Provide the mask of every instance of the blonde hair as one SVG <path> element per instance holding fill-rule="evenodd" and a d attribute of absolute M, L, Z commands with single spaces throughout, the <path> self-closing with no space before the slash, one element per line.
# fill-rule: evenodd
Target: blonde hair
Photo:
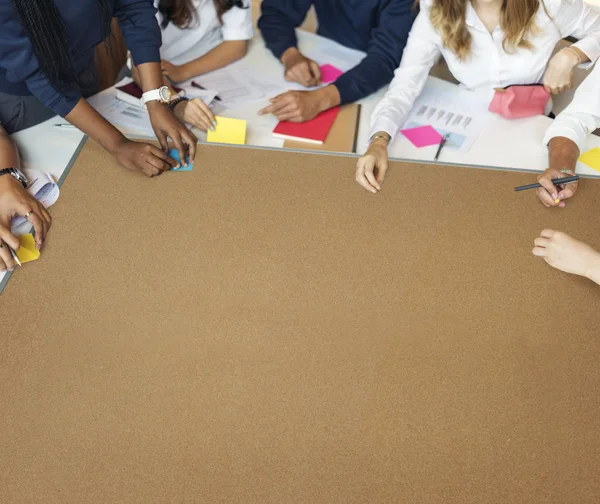
<path fill-rule="evenodd" d="M 432 25 L 440 32 L 444 46 L 454 52 L 459 59 L 464 60 L 469 54 L 471 50 L 471 37 L 466 24 L 466 13 L 469 0 L 434 0 L 431 9 L 430 17 Z M 518 48 L 532 49 L 532 44 L 526 39 L 536 28 L 534 21 L 540 6 L 540 0 L 503 0 L 500 15 L 500 25 L 505 35 L 503 42 L 504 51 L 510 52 Z"/>

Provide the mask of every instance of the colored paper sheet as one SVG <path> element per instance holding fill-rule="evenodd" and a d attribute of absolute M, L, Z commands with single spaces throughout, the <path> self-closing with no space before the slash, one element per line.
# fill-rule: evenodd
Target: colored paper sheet
<path fill-rule="evenodd" d="M 596 147 L 584 153 L 578 160 L 596 171 L 600 172 L 600 148 Z"/>
<path fill-rule="evenodd" d="M 193 164 L 189 162 L 189 155 L 187 159 L 188 163 L 188 167 L 181 164 L 181 160 L 179 155 L 179 151 L 176 149 L 170 149 L 167 154 L 180 163 L 180 167 L 178 168 L 172 168 L 171 171 L 192 171 L 193 167 Z"/>
<path fill-rule="evenodd" d="M 17 256 L 22 264 L 25 263 L 36 260 L 40 257 L 40 251 L 36 249 L 35 240 L 32 234 L 26 234 L 19 237 L 20 243 L 20 248 L 16 252 Z"/>
<path fill-rule="evenodd" d="M 443 138 L 441 134 L 436 131 L 437 130 L 428 125 L 419 127 L 401 130 L 401 133 L 414 145 L 419 148 L 434 145 L 439 145 Z"/>
<path fill-rule="evenodd" d="M 321 75 L 321 79 L 324 84 L 328 84 L 338 79 L 344 72 L 332 65 L 328 64 L 325 64 L 320 67 Z"/>
<path fill-rule="evenodd" d="M 244 145 L 246 140 L 246 132 L 247 124 L 246 120 L 243 120 L 228 118 L 217 116 L 216 118 L 217 124 L 214 132 L 209 130 L 207 134 L 207 142 L 220 143 L 240 145 Z"/>

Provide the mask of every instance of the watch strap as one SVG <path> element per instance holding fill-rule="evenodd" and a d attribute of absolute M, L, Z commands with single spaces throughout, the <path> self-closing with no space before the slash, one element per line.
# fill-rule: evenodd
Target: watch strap
<path fill-rule="evenodd" d="M 10 175 L 12 176 L 23 185 L 23 186 L 26 190 L 28 184 L 26 179 L 22 174 L 20 177 L 20 171 L 14 168 L 6 168 L 4 169 L 0 169 L 0 176 L 6 175 Z"/>

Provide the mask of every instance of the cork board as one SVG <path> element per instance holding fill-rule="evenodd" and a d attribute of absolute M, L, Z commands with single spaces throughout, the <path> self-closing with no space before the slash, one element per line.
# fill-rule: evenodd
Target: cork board
<path fill-rule="evenodd" d="M 533 239 L 543 227 L 556 227 L 599 246 L 597 212 L 600 205 L 600 182 L 586 181 L 566 211 L 549 211 L 540 206 L 532 193 L 514 194 L 511 187 L 531 181 L 532 175 L 464 168 L 393 163 L 384 191 L 374 198 L 353 183 L 354 158 L 201 145 L 194 170 L 149 180 L 120 168 L 97 145 L 88 141 L 63 187 L 61 198 L 53 209 L 54 226 L 41 260 L 16 274 L 1 297 L 0 386 L 0 502 L 13 504 L 174 503 L 596 503 L 600 494 L 600 341 L 599 337 L 600 290 L 587 281 L 552 270 L 530 254 Z"/>

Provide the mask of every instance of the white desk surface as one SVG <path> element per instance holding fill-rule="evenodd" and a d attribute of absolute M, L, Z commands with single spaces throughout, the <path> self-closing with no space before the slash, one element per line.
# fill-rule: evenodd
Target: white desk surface
<path fill-rule="evenodd" d="M 442 156 L 443 163 L 533 171 L 543 171 L 547 166 L 547 150 L 542 141 L 546 129 L 552 120 L 541 115 L 533 118 L 518 120 L 506 120 L 496 116 L 468 152 L 445 150 Z M 52 124 L 65 123 L 58 116 L 39 125 L 17 133 L 13 137 L 20 149 L 25 167 L 33 167 L 49 172 L 59 180 L 84 137 L 79 130 L 68 128 L 55 128 Z M 268 104 L 267 98 L 223 111 L 221 115 L 248 120 L 247 145 L 259 147 L 281 148 L 283 141 L 273 138 L 271 132 L 278 121 L 272 116 L 259 117 L 257 111 Z M 363 57 L 363 53 L 348 49 L 320 36 L 298 30 L 299 48 L 308 56 L 321 63 L 331 63 L 346 71 Z M 249 52 L 244 61 L 256 71 L 281 85 L 283 91 L 287 85 L 283 78 L 281 65 L 266 49 L 262 40 L 258 37 L 251 43 Z M 399 134 L 388 150 L 392 159 L 416 160 L 432 162 L 437 147 L 417 148 Z M 381 90 L 373 95 L 360 101 L 362 107 L 358 146 L 364 146 L 368 137 L 370 116 L 376 104 L 385 92 Z M 456 89 L 454 84 L 430 77 L 428 84 L 449 90 Z M 580 163 L 577 172 L 583 175 L 600 176 L 597 172 Z M 600 146 L 600 137 L 591 135 L 588 140 L 588 148 Z M 127 136 L 145 136 L 138 131 L 121 128 Z M 206 135 L 195 130 L 200 141 L 204 141 Z M 112 88 L 102 93 L 114 93 Z"/>

